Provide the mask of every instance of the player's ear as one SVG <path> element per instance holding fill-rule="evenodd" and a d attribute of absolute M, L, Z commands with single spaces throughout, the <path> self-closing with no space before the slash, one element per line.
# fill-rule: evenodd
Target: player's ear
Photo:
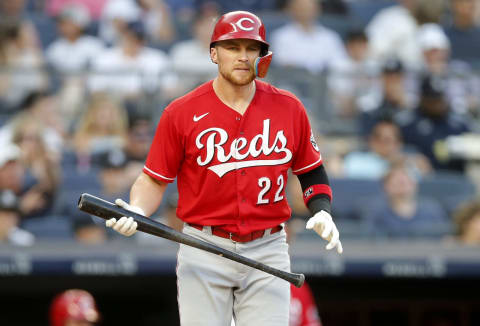
<path fill-rule="evenodd" d="M 217 49 L 215 47 L 211 47 L 210 50 L 210 57 L 212 62 L 216 64 L 218 64 L 217 58 L 218 52 L 217 54 Z"/>

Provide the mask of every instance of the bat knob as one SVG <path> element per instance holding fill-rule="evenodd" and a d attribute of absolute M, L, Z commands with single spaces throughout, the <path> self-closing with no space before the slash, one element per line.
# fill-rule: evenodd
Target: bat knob
<path fill-rule="evenodd" d="M 295 281 L 294 285 L 299 288 L 304 284 L 305 279 L 305 275 L 303 274 L 297 274 L 297 279 Z"/>

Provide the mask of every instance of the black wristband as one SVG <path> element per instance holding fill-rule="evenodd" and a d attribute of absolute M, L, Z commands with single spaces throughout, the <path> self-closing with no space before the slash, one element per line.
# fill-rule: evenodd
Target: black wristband
<path fill-rule="evenodd" d="M 322 210 L 323 210 L 331 214 L 331 204 L 329 196 L 325 194 L 321 194 L 314 196 L 308 203 L 308 207 L 313 216 L 314 215 Z"/>

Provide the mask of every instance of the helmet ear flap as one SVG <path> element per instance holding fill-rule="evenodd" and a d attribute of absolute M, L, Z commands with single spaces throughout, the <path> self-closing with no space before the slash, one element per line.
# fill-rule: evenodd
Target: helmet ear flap
<path fill-rule="evenodd" d="M 255 71 L 255 75 L 259 77 L 260 78 L 264 78 L 267 74 L 269 66 L 272 60 L 273 54 L 270 50 L 266 55 L 258 57 L 255 61 L 254 66 Z"/>

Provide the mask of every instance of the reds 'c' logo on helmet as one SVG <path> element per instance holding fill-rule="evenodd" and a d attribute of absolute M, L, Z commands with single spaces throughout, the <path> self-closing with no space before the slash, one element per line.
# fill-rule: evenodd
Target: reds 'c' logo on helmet
<path fill-rule="evenodd" d="M 56 296 L 52 302 L 50 309 L 50 326 L 64 326 L 67 320 L 83 321 L 93 323 L 99 322 L 99 315 L 94 298 L 89 292 L 78 289 L 70 289 Z"/>
<path fill-rule="evenodd" d="M 266 31 L 264 25 L 258 16 L 246 11 L 233 11 L 225 14 L 219 18 L 214 28 L 211 39 L 210 47 L 213 47 L 215 42 L 234 39 L 249 39 L 258 41 L 262 43 L 262 50 L 260 56 L 255 62 L 255 69 L 256 75 L 262 78 L 266 76 L 267 71 L 273 55 L 271 51 L 268 51 L 269 47 L 269 43 L 266 40 Z"/>

